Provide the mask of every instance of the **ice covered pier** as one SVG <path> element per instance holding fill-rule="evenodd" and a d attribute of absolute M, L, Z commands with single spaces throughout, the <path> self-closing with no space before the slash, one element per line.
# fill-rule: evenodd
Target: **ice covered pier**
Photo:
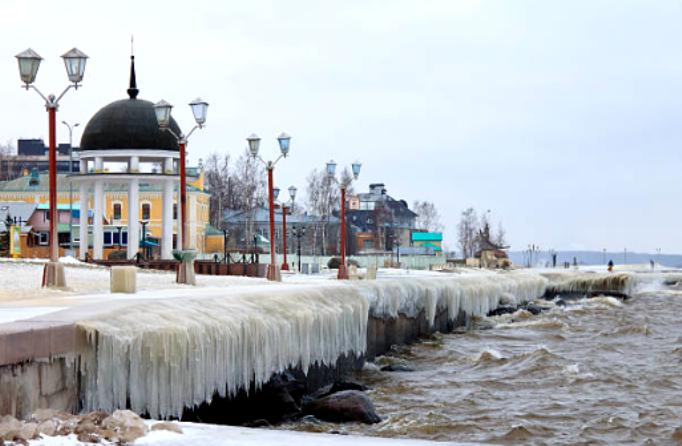
<path fill-rule="evenodd" d="M 27 278 L 40 274 L 39 264 L 0 264 L 0 360 L 0 415 L 10 414 L 23 419 L 38 408 L 52 408 L 74 412 L 126 408 L 155 418 L 180 417 L 187 408 L 194 408 L 219 396 L 229 397 L 244 389 L 262 386 L 278 373 L 292 368 L 306 373 L 324 368 L 327 374 L 309 374 L 317 386 L 342 369 L 360 366 L 363 359 L 383 353 L 393 344 L 405 343 L 435 330 L 446 331 L 467 323 L 473 316 L 483 316 L 501 305 L 513 305 L 543 297 L 548 292 L 596 291 L 605 274 L 541 274 L 531 271 L 493 272 L 467 270 L 451 273 L 388 271 L 373 281 L 338 282 L 327 277 L 307 278 L 292 275 L 277 285 L 260 279 L 204 277 L 196 289 L 175 285 L 170 274 L 140 273 L 141 291 L 135 296 L 104 293 L 106 269 L 73 266 L 66 269 L 70 286 L 91 290 L 89 294 L 34 289 Z M 608 285 L 625 294 L 632 285 L 629 274 Z"/>

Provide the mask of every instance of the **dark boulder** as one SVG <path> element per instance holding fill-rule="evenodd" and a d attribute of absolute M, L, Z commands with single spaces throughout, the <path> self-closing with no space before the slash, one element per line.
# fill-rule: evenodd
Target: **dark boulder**
<path fill-rule="evenodd" d="M 557 306 L 561 307 L 565 307 L 567 305 L 565 301 L 562 299 L 558 299 L 553 303 Z"/>
<path fill-rule="evenodd" d="M 545 308 L 538 306 L 540 305 L 533 304 L 531 303 L 522 308 L 534 315 L 537 315 L 541 313 Z"/>
<path fill-rule="evenodd" d="M 514 313 L 517 309 L 516 307 L 509 305 L 505 305 L 498 307 L 495 309 L 490 311 L 487 315 L 489 317 L 494 316 L 498 316 L 506 314 L 510 314 Z"/>
<path fill-rule="evenodd" d="M 412 372 L 415 370 L 408 366 L 400 364 L 391 364 L 381 367 L 380 371 L 393 372 Z"/>
<path fill-rule="evenodd" d="M 368 424 L 378 423 L 382 420 L 377 414 L 373 404 L 369 397 L 363 392 L 356 390 L 345 390 L 311 401 L 304 405 L 303 410 L 304 414 L 312 415 L 321 420 L 332 422 L 351 422 L 356 421 Z"/>

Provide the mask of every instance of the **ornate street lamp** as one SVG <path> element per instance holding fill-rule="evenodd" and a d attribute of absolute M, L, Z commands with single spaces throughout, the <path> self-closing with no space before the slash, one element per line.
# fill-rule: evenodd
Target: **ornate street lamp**
<path fill-rule="evenodd" d="M 338 181 L 335 175 L 337 164 L 332 160 L 331 160 L 325 164 L 328 177 L 339 185 L 341 191 L 340 208 L 340 241 L 341 261 L 339 266 L 337 278 L 340 279 L 348 279 L 348 275 L 346 263 L 346 230 L 345 213 L 346 191 L 350 181 Z M 356 161 L 352 165 L 353 180 L 357 180 L 361 169 L 361 163 Z"/>
<path fill-rule="evenodd" d="M 270 245 L 271 257 L 267 272 L 267 276 L 268 280 L 275 281 L 281 280 L 279 270 L 275 263 L 275 245 L 274 208 L 274 203 L 276 199 L 273 178 L 273 174 L 274 166 L 283 158 L 287 158 L 290 148 L 290 141 L 291 137 L 285 133 L 281 133 L 277 138 L 280 151 L 280 155 L 273 161 L 266 161 L 259 156 L 260 138 L 255 134 L 251 134 L 247 139 L 250 153 L 253 158 L 261 161 L 266 167 L 268 175 L 269 214 L 270 236 Z M 277 194 L 279 193 L 279 189 L 277 189 Z"/>
<path fill-rule="evenodd" d="M 196 251 L 189 250 L 189 231 L 187 219 L 186 190 L 186 146 L 189 138 L 196 129 L 202 129 L 205 125 L 207 113 L 208 103 L 198 98 L 189 103 L 196 123 L 187 135 L 182 134 L 178 135 L 170 128 L 172 105 L 164 100 L 161 100 L 154 105 L 154 108 L 159 128 L 170 133 L 178 141 L 179 147 L 180 201 L 180 223 L 178 226 L 178 240 L 181 240 L 177 255 L 183 259 L 185 274 L 178 274 L 177 279 L 178 283 L 193 283 L 193 261 L 196 255 Z"/>
<path fill-rule="evenodd" d="M 286 202 L 282 202 L 282 221 L 283 229 L 282 227 L 283 241 L 283 262 L 280 270 L 289 270 L 289 266 L 287 260 L 287 239 L 286 218 L 288 207 L 286 206 Z M 289 195 L 292 203 L 292 210 L 297 188 L 293 185 L 288 188 Z"/>
<path fill-rule="evenodd" d="M 70 88 L 77 89 L 83 77 L 88 56 L 75 48 L 62 55 L 70 83 L 57 98 L 53 93 L 46 97 L 34 84 L 42 58 L 30 48 L 16 55 L 20 77 L 25 89 L 32 89 L 38 93 L 44 101 L 48 112 L 49 142 L 49 205 L 50 227 L 49 233 L 50 243 L 50 261 L 46 264 L 43 275 L 42 287 L 66 287 L 63 266 L 58 263 L 59 252 L 58 243 L 57 189 L 56 180 L 57 176 L 56 151 L 56 113 L 60 100 Z"/>

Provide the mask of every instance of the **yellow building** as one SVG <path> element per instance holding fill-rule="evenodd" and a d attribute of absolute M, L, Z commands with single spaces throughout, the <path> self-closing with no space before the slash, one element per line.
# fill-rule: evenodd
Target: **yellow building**
<path fill-rule="evenodd" d="M 190 247 L 201 252 L 205 251 L 209 214 L 209 195 L 204 189 L 204 172 L 201 166 L 197 168 L 188 168 L 188 179 L 187 194 Z M 122 245 L 126 245 L 127 221 L 129 211 L 127 190 L 124 185 L 107 184 L 104 191 L 104 247 L 107 252 L 117 248 L 119 240 L 118 235 L 121 227 Z M 0 201 L 48 204 L 48 176 L 46 172 L 40 173 L 33 172 L 22 177 L 8 181 L 0 182 Z M 138 220 L 147 221 L 146 230 L 147 236 L 157 240 L 161 237 L 162 225 L 162 187 L 159 185 L 140 183 L 139 197 Z M 66 210 L 69 203 L 69 184 L 65 175 L 59 174 L 57 180 L 59 211 Z M 69 235 L 68 212 L 59 212 L 59 237 L 61 252 L 68 247 Z M 79 189 L 75 186 L 71 192 L 75 210 L 72 216 L 73 234 L 75 242 L 79 242 Z M 177 192 L 174 196 L 173 229 L 176 233 L 177 207 Z M 90 196 L 88 207 L 92 222 L 93 200 Z M 47 248 L 41 251 L 36 247 L 34 254 L 41 256 L 47 253 Z M 25 256 L 34 257 L 30 248 Z"/>

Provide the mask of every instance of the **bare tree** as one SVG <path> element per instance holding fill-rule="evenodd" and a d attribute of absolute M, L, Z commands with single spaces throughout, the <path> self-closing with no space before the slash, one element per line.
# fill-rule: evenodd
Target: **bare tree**
<path fill-rule="evenodd" d="M 13 179 L 15 175 L 13 171 L 14 163 L 12 162 L 13 156 L 17 153 L 10 139 L 4 144 L 0 142 L 0 170 L 4 164 L 6 172 L 0 171 L 0 180 L 4 179 L 9 180 Z"/>
<path fill-rule="evenodd" d="M 321 223 L 319 230 L 321 233 L 321 251 L 322 255 L 326 255 L 327 245 L 327 241 L 329 230 L 329 222 L 334 210 L 338 209 L 340 201 L 340 193 L 335 181 L 327 176 L 325 171 L 321 170 L 313 169 L 307 177 L 306 192 L 306 203 L 308 211 L 320 217 Z M 314 238 L 317 241 L 317 233 L 318 229 L 316 224 Z"/>
<path fill-rule="evenodd" d="M 437 232 L 442 231 L 443 227 L 440 220 L 440 216 L 434 204 L 428 201 L 422 201 L 416 200 L 413 205 L 413 211 L 418 214 L 415 224 L 417 229 L 433 232 Z"/>
<path fill-rule="evenodd" d="M 211 193 L 210 202 L 210 223 L 219 228 L 223 217 L 223 209 L 234 207 L 234 196 L 232 192 L 232 187 L 233 175 L 231 171 L 231 159 L 229 154 L 220 155 L 217 153 L 212 153 L 206 161 L 205 168 L 206 182 Z"/>
<path fill-rule="evenodd" d="M 501 221 L 499 221 L 496 233 L 494 237 L 494 243 L 498 245 L 503 247 L 506 246 L 506 232 L 503 226 Z"/>
<path fill-rule="evenodd" d="M 461 217 L 458 226 L 458 241 L 460 249 L 464 258 L 473 257 L 476 251 L 477 239 L 477 234 L 479 226 L 479 220 L 473 207 L 470 207 L 461 213 Z"/>

